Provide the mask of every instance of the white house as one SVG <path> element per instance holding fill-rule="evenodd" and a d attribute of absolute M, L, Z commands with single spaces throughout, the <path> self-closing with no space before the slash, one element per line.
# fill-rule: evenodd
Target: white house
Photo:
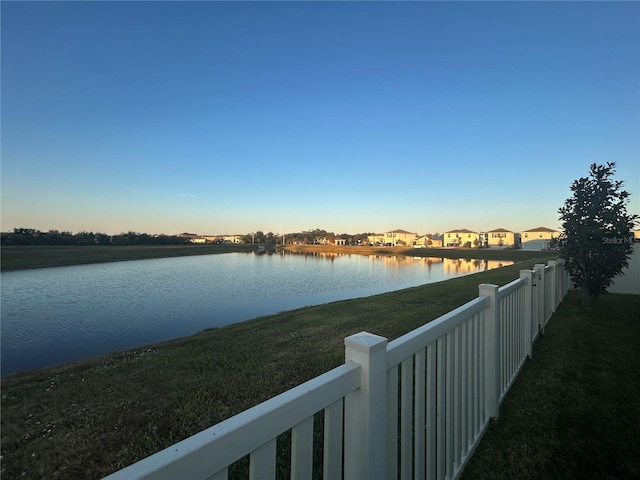
<path fill-rule="evenodd" d="M 458 229 L 445 232 L 443 242 L 445 247 L 456 247 L 467 246 L 476 247 L 480 245 L 480 234 L 477 232 L 471 231 L 467 229 Z"/>
<path fill-rule="evenodd" d="M 550 248 L 552 240 L 560 236 L 560 232 L 546 227 L 537 227 L 523 232 L 521 237 L 522 247 L 525 250 L 546 250 Z"/>

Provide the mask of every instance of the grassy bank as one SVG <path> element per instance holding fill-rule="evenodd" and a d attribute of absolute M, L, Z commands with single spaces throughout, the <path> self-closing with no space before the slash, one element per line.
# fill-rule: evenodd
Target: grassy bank
<path fill-rule="evenodd" d="M 487 479 L 529 479 L 533 480 L 572 479 L 640 479 L 640 318 L 640 296 L 611 294 L 598 297 L 590 309 L 583 309 L 578 293 L 570 293 L 548 325 L 545 335 L 534 345 L 533 359 L 526 364 L 502 405 L 499 418 L 490 427 L 464 472 L 464 480 Z"/>
<path fill-rule="evenodd" d="M 516 262 L 527 260 L 535 256 L 544 256 L 549 258 L 558 255 L 550 252 L 536 252 L 513 249 L 493 249 L 483 248 L 479 249 L 465 248 L 425 248 L 391 247 L 349 246 L 319 245 L 287 245 L 278 247 L 278 249 L 308 253 L 332 253 L 391 256 L 396 255 L 403 255 L 415 257 L 434 257 L 438 258 L 463 259 L 508 260 Z"/>
<path fill-rule="evenodd" d="M 300 309 L 207 331 L 200 334 L 80 363 L 8 376 L 2 379 L 2 478 L 57 478 L 84 479 L 99 478 L 343 363 L 343 337 L 365 330 L 393 339 L 455 308 L 477 296 L 479 282 L 504 284 L 518 276 L 518 270 L 546 260 L 539 257 L 517 265 L 391 293 Z"/>
<path fill-rule="evenodd" d="M 61 266 L 156 258 L 223 253 L 258 250 L 256 245 L 244 245 L 223 244 L 219 245 L 180 245 L 158 246 L 101 246 L 97 245 L 87 246 L 3 246 L 0 252 L 1 263 L 0 269 L 4 271 L 57 266 Z"/>

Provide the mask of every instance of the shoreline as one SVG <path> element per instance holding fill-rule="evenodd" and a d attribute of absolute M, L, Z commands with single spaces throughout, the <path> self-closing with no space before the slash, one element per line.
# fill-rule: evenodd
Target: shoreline
<path fill-rule="evenodd" d="M 124 261 L 237 252 L 257 252 L 259 244 L 221 244 L 223 245 L 132 246 L 3 246 L 0 250 L 0 271 L 5 272 L 23 270 Z M 555 252 L 506 249 L 428 248 L 385 247 L 317 245 L 266 245 L 267 253 L 282 251 L 305 253 L 346 254 L 392 256 L 431 257 L 459 259 L 501 260 L 518 262 L 540 257 L 545 258 L 554 256 Z"/>

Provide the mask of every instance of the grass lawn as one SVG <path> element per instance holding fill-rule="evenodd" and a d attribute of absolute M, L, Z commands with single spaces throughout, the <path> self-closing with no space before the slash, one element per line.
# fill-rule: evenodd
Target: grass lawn
<path fill-rule="evenodd" d="M 499 418 L 491 425 L 464 472 L 463 479 L 639 479 L 640 473 L 640 296 L 607 294 L 598 297 L 589 310 L 582 309 L 580 295 L 571 292 L 548 324 L 545 335 L 534 344 L 532 360 L 527 362 L 502 405 Z"/>
<path fill-rule="evenodd" d="M 72 265 L 155 258 L 222 253 L 257 250 L 257 245 L 244 245 L 222 244 L 220 245 L 178 245 L 156 246 L 101 246 L 97 245 L 87 246 L 3 246 L 0 252 L 0 269 L 4 271 L 56 266 Z"/>

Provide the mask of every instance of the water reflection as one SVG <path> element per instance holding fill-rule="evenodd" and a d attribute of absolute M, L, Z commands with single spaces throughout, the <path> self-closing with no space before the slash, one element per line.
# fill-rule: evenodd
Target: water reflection
<path fill-rule="evenodd" d="M 512 264 L 514 262 L 509 262 L 494 260 L 461 259 L 460 259 L 443 259 L 444 272 L 448 274 L 462 275 L 495 269 Z"/>
<path fill-rule="evenodd" d="M 513 264 L 512 261 L 489 260 L 479 259 L 454 259 L 439 257 L 434 257 L 369 254 L 366 255 L 356 254 L 315 251 L 299 251 L 282 250 L 275 252 L 270 252 L 270 254 L 285 256 L 294 256 L 299 257 L 334 261 L 339 257 L 351 258 L 352 256 L 365 257 L 375 262 L 383 264 L 388 267 L 413 267 L 417 264 L 424 264 L 428 266 L 436 264 L 442 264 L 444 272 L 449 275 L 464 275 L 499 268 Z"/>

